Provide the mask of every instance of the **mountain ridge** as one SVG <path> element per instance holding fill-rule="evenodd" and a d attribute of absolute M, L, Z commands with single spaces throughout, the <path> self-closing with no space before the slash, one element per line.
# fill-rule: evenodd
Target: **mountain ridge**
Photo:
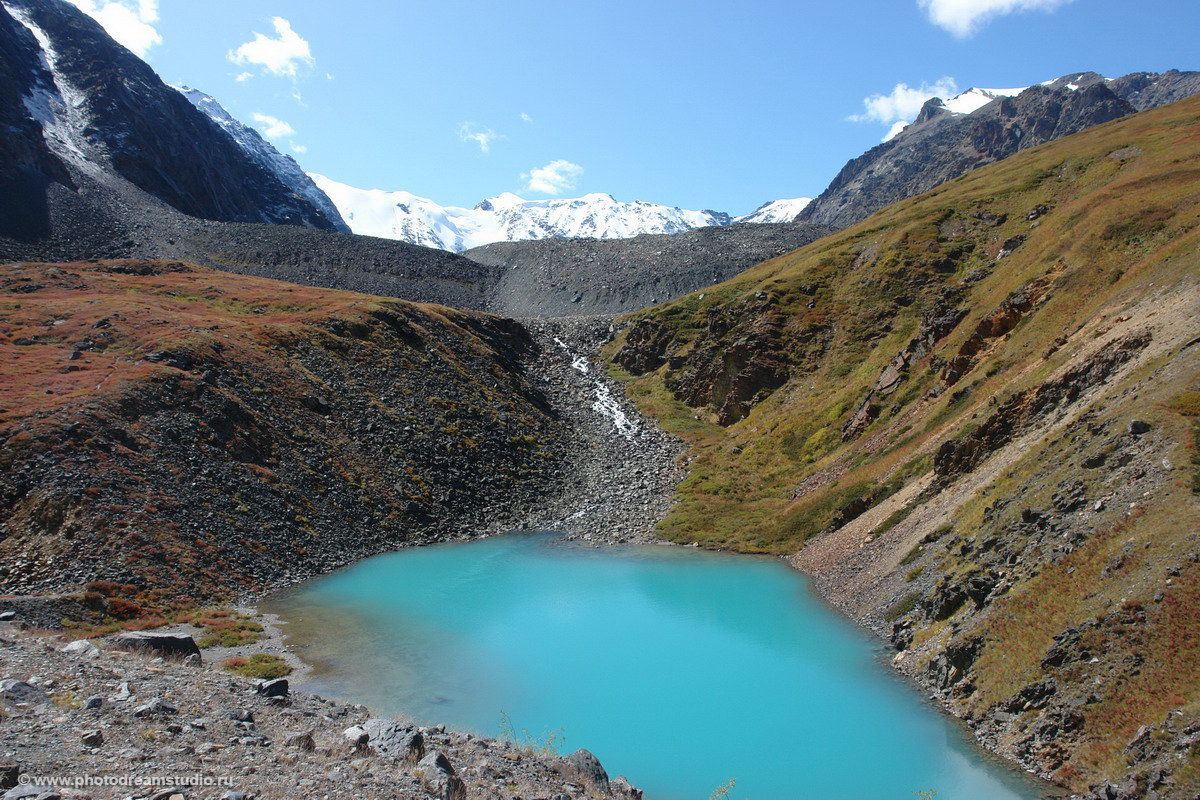
<path fill-rule="evenodd" d="M 734 218 L 725 213 L 709 210 L 690 210 L 642 201 L 617 201 L 611 194 L 596 192 L 577 197 L 528 200 L 508 191 L 483 200 L 471 208 L 446 206 L 404 190 L 359 189 L 314 172 L 308 175 L 330 200 L 356 234 L 394 239 L 455 252 L 460 252 L 498 242 L 573 238 L 624 239 L 646 234 L 676 234 L 705 227 L 722 226 L 740 222 L 789 222 L 809 200 L 805 198 L 770 201 L 746 216 Z"/>
<path fill-rule="evenodd" d="M 948 102 L 935 97 L 926 102 L 915 121 L 880 144 L 847 162 L 825 189 L 799 213 L 795 220 L 848 227 L 891 203 L 925 192 L 966 172 L 1032 147 L 1113 119 L 1200 93 L 1200 73 L 1171 70 L 1161 74 L 1140 72 L 1109 80 L 1093 72 L 1074 73 L 1020 90 L 966 90 Z"/>

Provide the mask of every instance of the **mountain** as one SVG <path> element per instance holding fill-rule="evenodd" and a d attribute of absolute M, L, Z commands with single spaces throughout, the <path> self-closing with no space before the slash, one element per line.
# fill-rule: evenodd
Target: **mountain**
<path fill-rule="evenodd" d="M 595 193 L 571 199 L 525 200 L 509 192 L 484 200 L 471 209 L 441 205 L 408 192 L 358 189 L 318 174 L 310 174 L 314 182 L 330 198 L 354 233 L 393 239 L 458 252 L 494 242 L 562 238 L 626 238 L 642 234 L 672 234 L 708 226 L 728 224 L 733 221 L 727 214 L 711 211 L 693 211 L 640 201 L 622 202 L 607 194 Z"/>
<path fill-rule="evenodd" d="M 0 139 L 0 259 L 7 261 L 70 261 L 97 258 L 180 258 L 192 263 L 317 286 L 351 288 L 415 300 L 481 308 L 498 277 L 493 271 L 451 253 L 338 232 L 345 227 L 335 209 L 292 160 L 280 154 L 199 91 L 186 95 L 162 82 L 148 65 L 114 42 L 93 19 L 62 0 L 3 0 L 0 4 L 0 120 L 6 131 Z"/>
<path fill-rule="evenodd" d="M 1 170 L 5 191 L 0 203 L 0 236 L 26 241 L 60 233 L 82 238 L 107 236 L 129 207 L 158 208 L 165 206 L 204 219 L 285 224 L 333 230 L 337 224 L 248 155 L 224 131 L 161 80 L 147 64 L 113 41 L 93 19 L 64 0 L 5 0 L 0 8 L 0 83 L 8 129 Z"/>
<path fill-rule="evenodd" d="M 812 200 L 811 198 L 796 198 L 794 199 L 781 199 L 765 203 L 749 214 L 735 218 L 733 223 L 786 223 L 794 221 L 797 216 Z"/>
<path fill-rule="evenodd" d="M 200 91 L 186 87 L 175 87 L 199 110 L 226 132 L 243 151 L 256 163 L 272 174 L 285 186 L 306 200 L 332 222 L 337 231 L 350 232 L 337 209 L 291 156 L 282 154 L 255 130 L 236 119 L 212 97 Z"/>
<path fill-rule="evenodd" d="M 835 606 L 893 644 L 892 662 L 973 729 L 984 745 L 1089 800 L 1189 799 L 1200 793 L 1200 617 L 1200 281 L 1200 95 L 1109 122 L 983 166 L 926 194 L 888 206 L 857 224 L 674 301 L 621 318 L 603 357 L 642 409 L 689 442 L 689 473 L 658 533 L 676 542 L 787 556 Z M 1122 109 L 1108 81 L 1063 94 L 1041 86 L 985 106 L 1069 103 L 1071 96 Z"/>
<path fill-rule="evenodd" d="M 797 216 L 798 221 L 844 226 L 856 223 L 886 205 L 925 192 L 972 169 L 1007 157 L 1017 152 L 1141 110 L 1172 102 L 1200 91 L 1200 73 L 1172 71 L 1164 73 L 1137 73 L 1110 80 L 1094 73 L 1076 73 L 1023 89 L 971 89 L 947 101 L 935 97 L 925 104 L 915 121 L 886 141 L 847 163 L 823 192 Z"/>

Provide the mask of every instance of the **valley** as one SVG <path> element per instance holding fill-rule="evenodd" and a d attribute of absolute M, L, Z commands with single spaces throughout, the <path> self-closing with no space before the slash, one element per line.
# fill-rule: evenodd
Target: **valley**
<path fill-rule="evenodd" d="M 891 126 L 884 141 L 849 161 L 813 200 L 790 191 L 740 217 L 574 189 L 585 170 L 558 157 L 472 208 L 442 205 L 413 192 L 364 190 L 300 166 L 307 149 L 283 120 L 251 128 L 204 91 L 166 83 L 95 4 L 62 0 L 0 0 L 0 416 L 0 792 L 4 800 L 330 797 L 483 800 L 838 798 L 1192 800 L 1200 782 L 1200 72 L 1075 73 L 1010 89 L 898 86 L 844 121 Z M 306 108 L 299 86 L 316 92 L 311 53 L 227 78 Z M 482 170 L 493 145 L 523 147 L 542 133 L 522 110 L 523 136 L 464 121 L 455 134 Z M 62 787 L 17 777 L 67 775 L 192 775 L 207 785 Z M 292 42 L 281 17 L 225 61 Z M 690 172 L 716 182 L 729 148 L 715 136 Z"/>

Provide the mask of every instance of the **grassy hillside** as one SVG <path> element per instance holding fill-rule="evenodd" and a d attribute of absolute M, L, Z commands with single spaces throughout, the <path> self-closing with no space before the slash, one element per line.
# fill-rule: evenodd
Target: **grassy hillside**
<path fill-rule="evenodd" d="M 642 408 L 690 443 L 690 472 L 660 533 L 671 540 L 756 552 L 791 554 L 836 603 L 894 639 L 898 666 L 927 682 L 994 747 L 1074 789 L 1125 780 L 1120 796 L 1191 796 L 1199 788 L 1200 670 L 1200 624 L 1193 595 L 1200 587 L 1200 416 L 1200 97 L 1103 125 L 982 168 L 801 249 L 757 266 L 725 283 L 632 316 L 605 354 Z"/>
<path fill-rule="evenodd" d="M 240 276 L 169 262 L 120 261 L 8 265 L 0 276 L 0 380 L 4 387 L 0 419 L 0 561 L 0 593 L 71 591 L 97 579 L 123 587 L 123 613 L 258 590 L 325 570 L 384 549 L 501 524 L 501 512 L 535 500 L 539 487 L 548 486 L 564 444 L 564 430 L 524 372 L 522 358 L 536 347 L 519 325 L 487 315 Z"/>

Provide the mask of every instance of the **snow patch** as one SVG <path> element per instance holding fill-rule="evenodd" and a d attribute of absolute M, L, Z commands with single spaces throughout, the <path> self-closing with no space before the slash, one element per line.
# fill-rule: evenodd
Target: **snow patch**
<path fill-rule="evenodd" d="M 84 109 L 87 98 L 85 94 L 77 90 L 57 69 L 58 55 L 48 35 L 23 9 L 6 6 L 10 14 L 31 33 L 39 46 L 41 66 L 51 78 L 52 84 L 36 86 L 23 100 L 24 105 L 34 119 L 41 125 L 45 142 L 53 153 L 89 174 L 97 175 L 102 171 L 90 155 L 94 149 L 82 133 L 90 121 Z"/>
<path fill-rule="evenodd" d="M 1014 97 L 1029 87 L 1003 88 L 998 89 L 978 88 L 973 87 L 959 94 L 945 102 L 945 108 L 953 113 L 964 114 L 970 114 L 996 99 L 1003 97 Z"/>

